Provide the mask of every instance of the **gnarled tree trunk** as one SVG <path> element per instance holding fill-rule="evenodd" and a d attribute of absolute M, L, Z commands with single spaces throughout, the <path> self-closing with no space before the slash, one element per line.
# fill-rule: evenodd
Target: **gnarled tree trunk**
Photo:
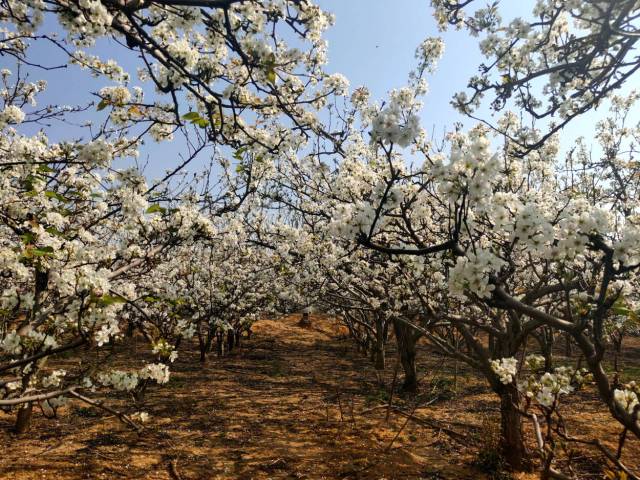
<path fill-rule="evenodd" d="M 420 336 L 410 325 L 398 319 L 394 319 L 393 324 L 399 354 L 404 373 L 404 381 L 402 387 L 403 391 L 413 392 L 417 392 L 417 377 L 415 361 L 416 353 L 416 343 Z"/>

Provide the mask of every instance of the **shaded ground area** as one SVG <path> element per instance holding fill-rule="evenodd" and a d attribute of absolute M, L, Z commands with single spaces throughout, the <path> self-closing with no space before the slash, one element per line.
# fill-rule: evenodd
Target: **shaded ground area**
<path fill-rule="evenodd" d="M 181 352 L 168 385 L 151 390 L 140 409 L 150 413 L 151 419 L 142 435 L 131 432 L 113 418 L 92 407 L 72 403 L 58 420 L 47 420 L 36 414 L 31 434 L 19 438 L 7 432 L 14 418 L 0 413 L 0 477 L 19 480 L 41 478 L 74 479 L 104 478 L 177 479 L 459 479 L 486 478 L 473 464 L 479 448 L 488 446 L 496 423 L 497 403 L 480 381 L 461 373 L 456 380 L 449 369 L 445 376 L 438 357 L 422 355 L 421 371 L 433 372 L 423 377 L 421 397 L 395 397 L 393 403 L 417 418 L 410 422 L 399 412 L 391 411 L 388 423 L 385 419 L 394 364 L 386 371 L 386 389 L 379 386 L 369 360 L 359 355 L 334 321 L 314 316 L 311 328 L 298 327 L 298 316 L 276 321 L 262 320 L 255 325 L 253 338 L 228 357 L 212 358 L 202 367 L 195 351 Z M 590 431 L 611 428 L 610 421 L 585 399 L 577 419 L 588 422 Z M 631 458 L 639 458 L 637 445 L 631 445 Z M 123 400 L 110 399 L 111 406 Z M 585 462 L 594 460 L 585 453 Z M 518 478 L 538 478 L 532 474 Z"/>

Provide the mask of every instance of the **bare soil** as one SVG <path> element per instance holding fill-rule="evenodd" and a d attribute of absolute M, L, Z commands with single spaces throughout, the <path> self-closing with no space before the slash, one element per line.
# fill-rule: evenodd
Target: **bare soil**
<path fill-rule="evenodd" d="M 299 316 L 256 322 L 253 337 L 225 358 L 212 357 L 202 366 L 195 348 L 181 352 L 168 385 L 152 389 L 138 409 L 151 415 L 144 431 L 138 435 L 101 410 L 73 402 L 53 421 L 35 413 L 31 432 L 20 437 L 9 432 L 14 418 L 0 412 L 0 479 L 163 479 L 184 480 L 207 479 L 464 479 L 490 478 L 477 463 L 479 451 L 490 452 L 496 436 L 498 402 L 482 381 L 460 367 L 456 376 L 449 360 L 445 363 L 436 356 L 419 353 L 422 394 L 410 396 L 394 393 L 393 405 L 405 412 L 413 412 L 413 421 L 392 408 L 386 422 L 387 407 L 395 363 L 393 352 L 389 352 L 389 364 L 381 385 L 368 359 L 358 354 L 343 330 L 331 319 L 313 315 L 311 327 L 298 326 Z M 584 392 L 566 413 L 581 436 L 592 438 L 612 437 L 619 430 L 590 392 Z M 595 451 L 576 449 L 574 461 L 583 478 L 602 478 L 601 459 Z M 640 446 L 638 440 L 630 440 L 624 459 L 630 466 L 640 464 Z M 109 398 L 109 405 L 126 408 L 125 397 Z M 522 479 L 539 478 L 533 473 L 513 476 Z"/>

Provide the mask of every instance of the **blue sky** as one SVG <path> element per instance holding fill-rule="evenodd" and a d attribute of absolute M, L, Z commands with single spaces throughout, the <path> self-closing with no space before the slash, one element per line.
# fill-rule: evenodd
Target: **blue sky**
<path fill-rule="evenodd" d="M 460 32 L 442 34 L 437 28 L 428 0 L 320 0 L 320 6 L 336 15 L 336 24 L 325 34 L 329 44 L 329 71 L 344 73 L 354 87 L 365 85 L 370 89 L 373 98 L 385 99 L 388 90 L 406 85 L 408 74 L 416 65 L 414 54 L 417 46 L 427 37 L 442 36 L 445 40 L 445 54 L 436 73 L 428 78 L 430 92 L 425 100 L 425 108 L 423 113 L 424 127 L 428 130 L 435 126 L 437 130 L 450 126 L 456 121 L 460 121 L 461 117 L 453 111 L 449 104 L 452 95 L 466 86 L 467 79 L 474 73 L 481 58 L 474 42 L 460 41 L 468 38 Z"/>
<path fill-rule="evenodd" d="M 324 35 L 329 43 L 329 57 L 328 72 L 341 72 L 350 79 L 352 89 L 363 84 L 369 88 L 374 99 L 385 100 L 388 90 L 406 85 L 408 73 L 415 67 L 414 51 L 427 36 L 442 36 L 445 41 L 445 54 L 436 73 L 428 77 L 429 93 L 425 99 L 425 107 L 422 113 L 423 127 L 438 138 L 456 122 L 462 121 L 467 127 L 475 123 L 456 113 L 449 103 L 453 94 L 464 89 L 469 77 L 475 73 L 483 58 L 479 53 L 476 39 L 461 31 L 439 32 L 432 16 L 429 0 L 318 0 L 320 7 L 336 15 L 336 24 Z M 96 80 L 75 67 L 45 75 L 49 79 L 49 87 L 44 99 L 45 103 L 72 104 L 87 102 L 87 91 L 96 91 L 110 82 L 100 79 Z M 149 141 L 142 151 L 141 161 L 150 160 L 149 177 L 156 177 L 179 161 L 178 156 L 183 146 L 180 141 L 159 144 Z M 579 134 L 589 136 L 597 119 L 605 110 L 577 118 L 561 135 L 563 150 L 570 148 Z M 123 56 L 117 52 L 128 53 L 112 41 L 104 40 L 94 50 L 105 58 L 113 57 L 134 75 L 139 61 L 130 54 Z M 504 17 L 527 16 L 534 1 L 529 0 L 502 1 Z M 36 61 L 49 65 L 64 61 L 64 56 L 49 46 L 36 48 L 31 54 Z M 57 125 L 51 131 L 53 139 L 77 136 L 79 132 L 71 127 Z M 58 28 L 50 17 L 45 29 Z M 85 114 L 79 114 L 76 119 L 80 122 Z M 34 79 L 39 78 L 40 72 L 35 72 Z M 490 113 L 484 108 L 483 116 Z M 134 79 L 132 85 L 140 84 Z"/>

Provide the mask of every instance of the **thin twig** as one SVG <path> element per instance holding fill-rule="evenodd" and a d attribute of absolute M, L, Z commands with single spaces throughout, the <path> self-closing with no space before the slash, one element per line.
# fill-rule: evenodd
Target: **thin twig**
<path fill-rule="evenodd" d="M 411 414 L 407 415 L 406 419 L 404 423 L 393 438 L 384 451 L 384 453 L 387 453 L 391 448 L 393 444 L 398 437 L 404 429 L 405 427 L 412 418 L 413 415 L 417 408 L 418 408 L 419 402 L 416 402 L 411 412 Z"/>
<path fill-rule="evenodd" d="M 143 430 L 143 427 L 135 423 L 131 418 L 124 414 L 112 408 L 105 405 L 100 401 L 95 401 L 78 393 L 74 390 L 70 388 L 69 394 L 75 397 L 84 402 L 102 409 L 114 415 L 124 423 L 134 429 L 139 433 Z"/>

